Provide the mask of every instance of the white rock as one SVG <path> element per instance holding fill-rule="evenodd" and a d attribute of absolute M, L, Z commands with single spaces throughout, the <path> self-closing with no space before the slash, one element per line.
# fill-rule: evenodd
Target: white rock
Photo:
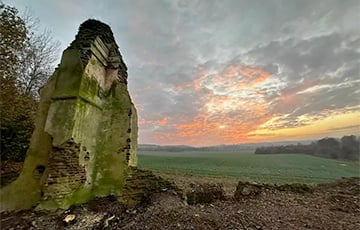
<path fill-rule="evenodd" d="M 73 221 L 74 219 L 75 221 L 76 216 L 73 214 L 69 214 L 71 215 L 67 215 L 64 219 L 64 222 L 69 223 Z"/>

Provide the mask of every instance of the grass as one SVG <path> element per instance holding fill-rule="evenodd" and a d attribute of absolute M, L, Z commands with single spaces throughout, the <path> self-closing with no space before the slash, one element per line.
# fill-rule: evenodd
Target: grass
<path fill-rule="evenodd" d="M 359 162 L 343 161 L 321 158 L 313 156 L 298 154 L 282 154 L 260 155 L 245 153 L 227 153 L 213 152 L 209 153 L 197 152 L 182 152 L 180 153 L 168 152 L 142 151 L 138 153 L 139 161 L 139 167 L 165 173 L 182 174 L 201 176 L 230 177 L 238 178 L 239 180 L 281 184 L 286 183 L 319 183 L 332 181 L 344 177 L 358 177 L 360 173 Z"/>

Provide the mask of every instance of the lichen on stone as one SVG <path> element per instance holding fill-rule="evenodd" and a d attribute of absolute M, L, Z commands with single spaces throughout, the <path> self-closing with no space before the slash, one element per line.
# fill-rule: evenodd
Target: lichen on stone
<path fill-rule="evenodd" d="M 63 53 L 60 65 L 40 92 L 41 98 L 37 116 L 36 125 L 27 154 L 22 172 L 17 180 L 0 190 L 1 206 L 1 211 L 25 209 L 36 206 L 40 209 L 49 209 L 66 208 L 74 204 L 82 203 L 94 197 L 113 195 L 121 197 L 130 166 L 136 166 L 137 138 L 137 114 L 127 89 L 127 68 L 119 51 L 110 27 L 104 23 L 91 19 L 81 24 L 75 39 Z"/>

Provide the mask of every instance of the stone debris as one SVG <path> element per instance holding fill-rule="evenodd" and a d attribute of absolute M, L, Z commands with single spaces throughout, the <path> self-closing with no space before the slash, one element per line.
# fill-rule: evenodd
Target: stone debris
<path fill-rule="evenodd" d="M 206 183 L 204 184 L 190 184 L 190 188 L 191 189 L 186 192 L 186 199 L 187 203 L 191 205 L 198 204 L 202 204 L 209 203 L 213 202 L 217 200 L 224 200 L 225 198 L 225 193 L 221 184 L 212 184 Z"/>
<path fill-rule="evenodd" d="M 262 191 L 262 186 L 256 183 L 243 182 L 239 181 L 234 196 L 235 199 L 240 199 L 244 197 L 253 197 L 259 195 Z"/>
<path fill-rule="evenodd" d="M 122 202 L 130 207 L 134 207 L 139 204 L 149 203 L 151 196 L 157 193 L 171 193 L 177 195 L 181 195 L 181 191 L 172 183 L 159 177 L 154 175 L 151 171 L 141 170 L 137 168 L 131 167 L 129 175 L 126 180 L 126 182 L 122 196 Z"/>
<path fill-rule="evenodd" d="M 293 183 L 295 184 L 286 184 L 278 185 L 262 184 L 254 183 L 239 181 L 234 194 L 234 198 L 237 200 L 240 200 L 245 198 L 254 197 L 258 196 L 267 191 L 276 191 L 274 190 L 281 191 L 295 193 L 311 193 L 315 190 L 312 186 L 305 184 Z"/>
<path fill-rule="evenodd" d="M 104 228 L 108 228 L 109 226 L 109 222 L 112 221 L 115 217 L 115 215 L 112 215 L 112 216 L 106 219 L 104 223 Z"/>
<path fill-rule="evenodd" d="M 69 224 L 75 220 L 76 216 L 73 214 L 69 214 L 71 215 L 66 215 L 64 219 L 64 222 L 67 224 Z"/>

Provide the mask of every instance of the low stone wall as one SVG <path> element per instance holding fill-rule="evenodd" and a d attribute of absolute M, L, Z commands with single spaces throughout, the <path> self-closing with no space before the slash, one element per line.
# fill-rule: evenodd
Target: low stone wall
<path fill-rule="evenodd" d="M 179 189 L 176 186 L 176 185 L 160 177 L 154 175 L 151 171 L 143 170 L 139 169 L 135 167 L 131 167 L 129 172 L 121 199 L 123 203 L 131 207 L 134 207 L 139 204 L 143 204 L 149 202 L 152 195 L 161 192 L 166 192 L 172 190 L 176 193 L 181 193 Z"/>

